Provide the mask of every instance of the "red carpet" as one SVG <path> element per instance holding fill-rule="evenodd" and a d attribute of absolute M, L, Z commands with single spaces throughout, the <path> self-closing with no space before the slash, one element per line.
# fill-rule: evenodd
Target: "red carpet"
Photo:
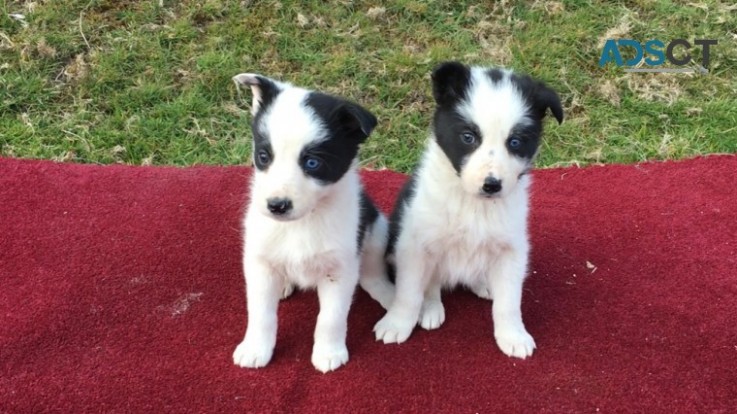
<path fill-rule="evenodd" d="M 534 357 L 525 361 L 506 358 L 494 344 L 489 304 L 463 291 L 445 295 L 447 322 L 438 332 L 416 331 L 406 344 L 391 346 L 375 343 L 371 329 L 383 312 L 363 291 L 357 294 L 349 322 L 350 363 L 338 371 L 323 376 L 311 366 L 310 356 L 317 303 L 314 292 L 298 293 L 280 306 L 280 330 L 273 362 L 261 371 L 236 368 L 230 357 L 245 329 L 245 303 L 240 263 L 240 225 L 249 170 L 244 168 L 166 168 L 74 165 L 0 158 L 0 412 L 434 412 L 731 412 L 737 405 L 737 156 L 719 156 L 672 163 L 544 170 L 535 172 L 531 228 L 533 251 L 531 275 L 525 290 L 523 309 L 527 326 L 539 345 Z M 386 211 L 405 177 L 391 172 L 366 172 L 368 190 Z"/>

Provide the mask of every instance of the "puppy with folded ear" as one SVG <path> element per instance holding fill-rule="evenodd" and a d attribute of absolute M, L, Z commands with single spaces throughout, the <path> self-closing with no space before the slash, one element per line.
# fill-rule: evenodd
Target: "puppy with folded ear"
<path fill-rule="evenodd" d="M 256 74 L 243 73 L 234 77 L 237 86 L 249 86 L 253 94 L 252 110 L 253 152 L 255 168 L 250 190 L 250 199 L 244 221 L 245 238 L 244 259 L 248 321 L 245 337 L 233 353 L 234 363 L 242 367 L 256 368 L 265 366 L 271 359 L 277 335 L 277 307 L 282 294 L 291 292 L 292 287 L 316 288 L 320 305 L 311 360 L 316 369 L 323 372 L 334 370 L 347 362 L 349 357 L 346 345 L 347 318 L 355 288 L 358 283 L 386 309 L 393 298 L 393 288 L 386 277 L 384 259 L 388 230 L 388 223 L 363 190 L 357 169 L 357 151 L 378 123 L 374 115 L 357 104 L 337 97 L 297 87 Z"/>
<path fill-rule="evenodd" d="M 505 354 L 524 359 L 533 353 L 535 342 L 524 326 L 521 311 L 522 289 L 527 270 L 529 247 L 527 231 L 529 172 L 538 149 L 545 114 L 549 108 L 558 122 L 562 122 L 563 111 L 557 94 L 541 82 L 505 69 L 466 66 L 457 62 L 447 62 L 438 66 L 432 74 L 433 94 L 437 104 L 432 133 L 419 166 L 400 194 L 390 220 L 390 237 L 386 259 L 396 267 L 396 296 L 390 310 L 375 326 L 376 339 L 388 343 L 400 343 L 408 339 L 416 323 L 426 329 L 437 329 L 445 320 L 440 288 L 464 285 L 482 297 L 493 300 L 492 313 L 496 343 Z"/>

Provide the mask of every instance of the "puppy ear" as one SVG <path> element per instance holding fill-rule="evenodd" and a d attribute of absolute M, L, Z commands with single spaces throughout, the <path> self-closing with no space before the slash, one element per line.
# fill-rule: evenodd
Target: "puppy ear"
<path fill-rule="evenodd" d="M 251 73 L 241 73 L 232 78 L 238 87 L 250 86 L 253 96 L 251 112 L 254 116 L 258 113 L 259 109 L 267 105 L 278 95 L 282 88 L 280 83 L 264 76 Z"/>
<path fill-rule="evenodd" d="M 564 116 L 562 107 L 559 96 L 556 92 L 545 85 L 544 83 L 540 82 L 536 91 L 535 102 L 536 107 L 541 119 L 545 116 L 546 111 L 549 107 L 559 124 L 561 124 Z"/>
<path fill-rule="evenodd" d="M 444 106 L 453 105 L 464 97 L 470 81 L 470 68 L 458 62 L 453 61 L 442 63 L 435 68 L 432 73 L 433 94 L 436 101 L 439 105 Z"/>
<path fill-rule="evenodd" d="M 350 135 L 358 137 L 359 142 L 364 142 L 376 126 L 378 121 L 376 117 L 369 111 L 357 104 L 347 101 L 334 110 L 334 118 Z"/>

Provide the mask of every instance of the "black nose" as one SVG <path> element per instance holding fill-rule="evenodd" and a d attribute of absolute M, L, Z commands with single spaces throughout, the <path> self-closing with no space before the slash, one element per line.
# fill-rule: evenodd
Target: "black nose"
<path fill-rule="evenodd" d="M 489 194 L 493 194 L 501 191 L 502 187 L 502 183 L 499 179 L 492 177 L 487 177 L 484 182 L 482 189 L 484 193 Z"/>
<path fill-rule="evenodd" d="M 283 215 L 290 211 L 293 208 L 291 200 L 284 198 L 271 198 L 267 200 L 267 207 L 270 212 L 275 215 Z"/>

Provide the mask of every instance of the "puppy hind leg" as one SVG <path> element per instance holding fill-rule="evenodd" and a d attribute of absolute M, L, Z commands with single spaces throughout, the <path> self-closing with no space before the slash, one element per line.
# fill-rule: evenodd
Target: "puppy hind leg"
<path fill-rule="evenodd" d="M 427 262 L 428 258 L 420 251 L 410 248 L 403 251 L 397 251 L 396 257 L 397 269 L 396 291 L 394 301 L 389 311 L 374 327 L 376 339 L 382 341 L 386 344 L 391 343 L 401 343 L 407 340 L 418 320 L 423 302 L 424 294 L 433 268 Z"/>
<path fill-rule="evenodd" d="M 290 297 L 293 293 L 295 289 L 295 285 L 286 279 L 284 282 L 283 288 L 281 292 L 281 299 L 284 300 Z"/>
<path fill-rule="evenodd" d="M 435 276 L 425 290 L 424 300 L 422 305 L 419 319 L 419 323 L 421 327 L 427 330 L 437 329 L 442 325 L 445 319 L 445 314 L 444 307 L 441 300 L 441 285 Z"/>
<path fill-rule="evenodd" d="M 361 275 L 359 281 L 360 286 L 387 311 L 389 309 L 394 299 L 395 289 L 394 285 L 390 282 L 387 275 L 386 262 L 384 256 L 388 239 L 388 224 L 386 218 L 381 214 L 372 227 L 366 232 L 361 257 Z"/>
<path fill-rule="evenodd" d="M 492 293 L 487 278 L 481 278 L 477 281 L 469 285 L 469 289 L 476 295 L 480 298 L 488 300 L 493 300 Z"/>

